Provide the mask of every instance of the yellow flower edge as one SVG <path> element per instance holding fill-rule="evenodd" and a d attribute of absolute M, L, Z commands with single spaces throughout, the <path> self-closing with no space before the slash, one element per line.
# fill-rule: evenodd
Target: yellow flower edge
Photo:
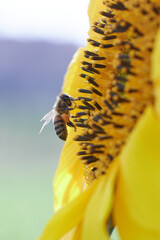
<path fill-rule="evenodd" d="M 107 223 L 111 214 L 111 212 L 113 205 L 114 194 L 115 184 L 117 174 L 118 166 L 118 159 L 114 159 L 116 160 L 111 164 L 108 174 L 100 178 L 97 182 L 99 181 L 99 183 L 92 197 L 91 198 L 85 213 L 84 220 L 84 224 L 82 234 L 82 240 L 95 240 L 99 239 L 101 240 L 105 240 L 109 239 L 109 235 L 107 233 Z"/>
<path fill-rule="evenodd" d="M 104 6 L 102 1 L 100 0 L 90 0 L 89 3 L 88 9 L 88 13 L 90 24 L 91 26 L 95 20 L 99 18 L 99 11 L 104 9 Z"/>
<path fill-rule="evenodd" d="M 160 239 L 160 179 L 159 175 L 160 171 L 160 124 L 152 108 L 150 106 L 145 112 L 130 137 L 120 157 L 120 165 L 116 188 L 114 208 L 114 219 L 120 233 L 121 238 L 124 240 L 156 240 Z"/>
<path fill-rule="evenodd" d="M 155 106 L 156 110 L 157 113 L 160 118 L 160 27 L 156 37 L 154 48 L 152 56 L 152 73 L 151 71 L 153 82 L 154 80 L 154 92 L 156 100 Z"/>
<path fill-rule="evenodd" d="M 109 239 L 106 229 L 106 224 L 111 212 L 113 201 L 114 189 L 117 172 L 118 166 L 118 160 L 115 160 L 112 165 L 107 175 L 103 176 L 96 181 L 93 182 L 88 188 L 72 201 L 65 206 L 60 209 L 51 219 L 47 225 L 42 235 L 38 240 L 49 240 L 66 239 L 79 240 L 77 239 L 86 240 L 97 240 L 97 236 L 102 240 Z M 69 231 L 73 229 L 73 233 Z M 61 239 L 64 235 L 65 237 Z M 70 232 L 67 234 L 65 233 Z"/>
<path fill-rule="evenodd" d="M 53 184 L 54 190 L 54 207 L 55 211 L 59 210 L 63 205 L 68 203 L 72 200 L 83 190 L 84 184 L 85 179 L 83 174 L 84 168 L 80 161 L 76 161 L 76 156 L 79 142 L 73 141 L 74 134 L 74 130 L 70 128 L 68 130 L 68 135 L 67 140 L 64 146 L 61 154 L 60 161 L 54 180 Z M 66 75 L 64 81 L 62 92 L 63 92 L 70 95 L 75 98 L 77 97 L 78 93 L 76 90 L 80 87 L 80 82 L 75 80 L 80 68 L 80 61 L 83 51 L 82 49 L 79 49 L 75 54 L 68 68 L 68 70 Z M 77 131 L 80 132 L 79 128 Z"/>
<path fill-rule="evenodd" d="M 75 134 L 74 129 L 68 127 L 68 135 L 67 140 L 64 146 L 61 154 L 60 161 L 54 180 L 53 184 L 54 192 L 54 210 L 56 211 L 60 209 L 63 205 L 68 203 L 72 200 L 83 190 L 85 181 L 84 172 L 84 167 L 80 160 L 78 162 L 76 155 L 79 150 L 79 142 L 73 140 Z M 64 80 L 62 91 L 63 92 L 70 95 L 76 99 L 79 95 L 78 89 L 84 87 L 84 82 L 80 79 L 79 74 L 81 71 L 81 62 L 83 58 L 84 49 L 80 48 L 74 55 L 72 60 L 69 66 L 66 74 Z M 77 128 L 76 135 L 82 135 L 83 129 Z M 84 47 L 91 51 L 93 47 L 88 44 Z M 76 110 L 72 110 L 72 115 L 74 115 Z"/>
<path fill-rule="evenodd" d="M 79 197 L 75 199 L 64 207 L 59 210 L 51 219 L 45 229 L 41 237 L 40 236 L 40 240 L 49 240 L 54 239 L 54 240 L 58 239 L 64 235 L 66 233 L 77 225 L 81 220 L 83 218 L 84 212 L 86 208 L 85 207 L 90 197 L 94 191 L 95 187 L 98 183 L 96 181 L 95 184 L 91 186 L 88 190 L 79 195 Z"/>

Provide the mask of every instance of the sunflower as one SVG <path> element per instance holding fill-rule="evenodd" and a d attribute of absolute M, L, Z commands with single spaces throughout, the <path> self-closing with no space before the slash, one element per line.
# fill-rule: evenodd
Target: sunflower
<path fill-rule="evenodd" d="M 90 20 L 89 40 L 84 49 L 79 49 L 73 58 L 66 75 L 62 91 L 78 99 L 76 107 L 72 112 L 72 117 L 77 129 L 76 134 L 73 129 L 68 129 L 68 137 L 63 149 L 58 169 L 54 180 L 55 206 L 56 213 L 49 222 L 41 236 L 41 240 L 61 239 L 104 240 L 109 239 L 112 227 L 116 225 L 121 239 L 160 240 L 160 182 L 159 178 L 160 168 L 160 74 L 159 66 L 160 62 L 160 33 L 158 29 L 160 21 L 160 5 L 159 1 L 141 0 L 91 0 L 88 9 Z"/>

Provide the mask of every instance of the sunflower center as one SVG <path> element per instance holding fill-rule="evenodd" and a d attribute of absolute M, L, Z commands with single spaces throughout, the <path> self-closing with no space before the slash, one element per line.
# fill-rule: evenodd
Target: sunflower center
<path fill-rule="evenodd" d="M 74 119 L 76 126 L 83 129 L 82 134 L 75 137 L 75 140 L 80 142 L 80 150 L 77 154 L 85 167 L 85 174 L 87 182 L 90 182 L 101 175 L 106 173 L 110 164 L 120 152 L 136 122 L 148 104 L 153 104 L 152 83 L 150 79 L 150 75 L 151 55 L 155 37 L 160 21 L 160 7 L 149 0 L 143 0 L 121 1 L 115 0 L 111 1 L 103 0 L 104 10 L 99 13 L 99 17 L 92 25 L 89 32 L 90 37 L 84 51 L 81 69 L 78 80 L 84 82 L 84 89 L 78 89 L 79 93 L 79 104 L 77 107 L 77 112 Z"/>

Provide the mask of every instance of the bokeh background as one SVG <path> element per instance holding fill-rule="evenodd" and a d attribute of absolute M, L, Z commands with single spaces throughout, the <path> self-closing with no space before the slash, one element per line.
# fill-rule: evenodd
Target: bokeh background
<path fill-rule="evenodd" d="M 44 130 L 40 136 L 39 133 L 41 126 L 40 120 L 44 114 L 50 111 L 57 96 L 61 90 L 64 75 L 72 56 L 79 46 L 84 46 L 87 38 L 88 25 L 87 8 L 89 0 L 63 0 L 59 1 L 53 0 L 0 0 L 0 240 L 29 240 L 36 239 L 41 233 L 46 223 L 52 215 L 53 211 L 53 194 L 52 185 L 53 179 L 58 162 L 63 142 L 57 138 L 53 130 L 52 124 L 49 124 Z"/>

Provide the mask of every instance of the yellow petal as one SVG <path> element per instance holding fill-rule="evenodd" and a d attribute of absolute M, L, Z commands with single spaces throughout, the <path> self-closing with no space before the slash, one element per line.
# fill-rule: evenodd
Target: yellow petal
<path fill-rule="evenodd" d="M 62 92 L 64 92 L 74 97 L 77 97 L 78 94 L 77 91 L 78 88 L 82 87 L 82 82 L 80 81 L 76 81 L 78 75 L 80 71 L 82 55 L 83 55 L 83 49 L 81 48 L 79 49 L 78 49 L 76 53 L 75 53 L 71 62 L 69 65 L 67 72 L 65 76 L 63 85 L 62 90 Z"/>
<path fill-rule="evenodd" d="M 77 143 L 78 142 L 72 141 L 73 135 L 70 135 L 63 149 L 58 169 L 55 176 L 54 183 L 54 201 L 55 211 L 57 211 L 62 205 L 66 204 L 75 198 L 82 190 L 84 186 L 85 179 L 83 173 L 83 167 L 80 161 L 77 161 L 76 157 L 77 147 Z"/>
<path fill-rule="evenodd" d="M 101 0 L 90 0 L 90 2 L 88 8 L 88 14 L 90 22 L 90 25 L 92 25 L 94 21 L 98 18 L 99 18 L 99 12 L 100 10 L 104 10 L 104 8 L 103 1 Z"/>
<path fill-rule="evenodd" d="M 115 179 L 117 171 L 118 165 L 118 161 L 114 161 L 110 168 L 107 177 L 106 175 L 93 182 L 87 189 L 71 202 L 64 207 L 59 210 L 52 218 L 49 222 L 39 240 L 50 240 L 54 239 L 55 240 L 61 238 L 61 240 L 79 240 L 81 239 L 86 240 L 93 239 L 97 240 L 97 235 L 102 240 L 107 240 L 106 224 L 111 212 L 112 205 L 115 185 Z"/>
<path fill-rule="evenodd" d="M 80 222 L 76 227 L 74 230 L 74 234 L 72 239 L 75 240 L 81 240 L 82 226 L 82 222 Z M 69 239 L 71 240 L 71 238 Z"/>
<path fill-rule="evenodd" d="M 70 128 L 68 130 L 68 135 L 67 140 L 62 151 L 59 166 L 55 176 L 54 183 L 54 209 L 57 211 L 62 205 L 67 203 L 71 201 L 73 199 L 82 191 L 84 184 L 85 179 L 84 178 L 83 173 L 84 169 L 81 163 L 81 162 L 76 159 L 76 154 L 78 151 L 78 142 L 73 141 L 73 138 L 75 134 L 74 130 Z M 76 98 L 78 93 L 77 94 L 77 89 L 81 87 L 82 83 L 81 81 L 76 81 L 76 77 L 78 74 L 80 66 L 80 60 L 82 56 L 82 49 L 79 49 L 76 54 L 75 54 L 71 63 L 69 66 L 68 71 L 65 77 L 64 83 L 62 91 Z M 76 133 L 77 135 L 80 130 L 79 130 Z"/>
<path fill-rule="evenodd" d="M 115 222 L 119 229 L 120 235 L 123 240 L 156 240 L 160 239 L 160 127 L 159 122 L 151 108 L 148 108 L 138 123 L 130 137 L 120 157 L 120 167 L 119 176 L 117 180 L 114 209 L 114 216 Z"/>
<path fill-rule="evenodd" d="M 152 78 L 154 82 L 154 87 L 155 85 L 154 89 L 155 99 L 155 107 L 157 114 L 158 112 L 159 118 L 160 116 L 160 28 L 159 31 L 158 31 L 154 47 L 154 50 L 152 56 Z"/>
<path fill-rule="evenodd" d="M 111 213 L 111 212 L 113 201 L 116 173 L 117 175 L 118 162 L 116 159 L 111 166 L 110 170 L 109 170 L 108 174 L 103 177 L 101 177 L 100 181 L 94 193 L 89 202 L 84 218 L 84 224 L 82 236 L 82 240 L 90 240 L 88 239 L 95 240 L 99 239 L 101 240 L 105 240 L 109 239 L 109 237 L 107 233 L 107 220 L 108 220 Z"/>
<path fill-rule="evenodd" d="M 53 216 L 47 225 L 42 235 L 39 240 L 56 240 L 63 236 L 63 235 L 76 226 L 80 223 L 84 215 L 86 208 L 87 205 L 90 198 L 93 193 L 99 182 L 97 181 L 96 181 L 85 191 L 82 193 L 75 199 L 66 206 L 62 208 Z"/>
<path fill-rule="evenodd" d="M 62 240 L 81 240 L 81 225 L 82 227 L 81 221 L 79 224 L 67 233 L 61 238 L 59 239 Z"/>

